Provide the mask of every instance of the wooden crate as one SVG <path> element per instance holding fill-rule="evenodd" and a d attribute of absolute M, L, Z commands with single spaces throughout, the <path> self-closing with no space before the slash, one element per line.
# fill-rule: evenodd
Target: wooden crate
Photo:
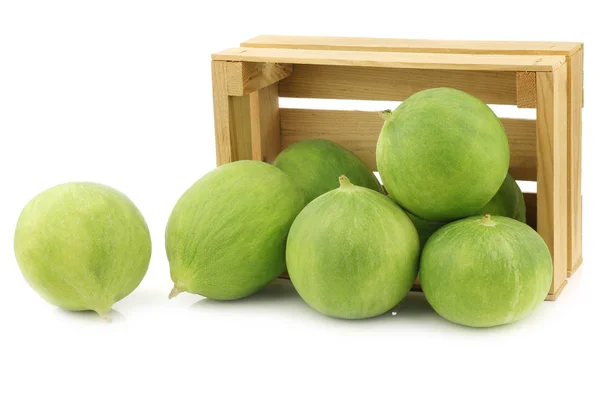
<path fill-rule="evenodd" d="M 566 284 L 567 278 L 581 265 L 581 110 L 583 106 L 583 47 L 582 43 L 461 41 L 309 37 L 261 36 L 242 43 L 240 47 L 213 54 L 212 67 L 217 159 L 218 165 L 242 159 L 253 159 L 272 162 L 281 150 L 297 141 L 315 138 L 325 138 L 339 143 L 359 156 L 367 165 L 376 171 L 375 152 L 376 142 L 383 123 L 377 113 L 351 110 L 340 111 L 279 108 L 279 97 L 304 98 L 402 101 L 416 91 L 434 87 L 453 87 L 467 92 L 490 104 L 504 104 L 536 109 L 536 120 L 502 118 L 508 135 L 511 152 L 510 173 L 516 180 L 537 181 L 537 193 L 525 193 L 528 221 L 546 241 L 553 256 L 554 274 L 548 299 L 555 299 Z"/>

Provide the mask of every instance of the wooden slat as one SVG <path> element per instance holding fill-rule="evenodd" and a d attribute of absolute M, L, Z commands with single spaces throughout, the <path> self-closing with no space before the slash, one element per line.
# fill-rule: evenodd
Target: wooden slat
<path fill-rule="evenodd" d="M 290 64 L 268 63 L 240 62 L 227 62 L 227 87 L 229 96 L 243 96 L 275 83 L 291 75 L 294 67 Z"/>
<path fill-rule="evenodd" d="M 528 225 L 537 230 L 537 193 L 523 193 L 526 207 L 526 221 Z"/>
<path fill-rule="evenodd" d="M 282 36 L 270 35 L 262 35 L 242 43 L 241 47 L 270 48 L 283 48 L 325 50 L 343 50 L 409 52 L 440 53 L 498 54 L 527 54 L 550 55 L 570 55 L 581 49 L 581 43 L 569 42 L 511 41 L 467 41 L 445 40 L 397 39 L 386 39 L 339 37 Z"/>
<path fill-rule="evenodd" d="M 566 65 L 555 72 L 537 73 L 537 154 L 538 168 L 537 191 L 538 195 L 537 210 L 537 231 L 545 240 L 553 257 L 554 274 L 550 292 L 552 295 L 560 290 L 567 277 L 567 193 L 565 189 L 567 185 L 567 70 Z"/>
<path fill-rule="evenodd" d="M 583 89 L 583 49 L 570 57 L 568 65 L 568 129 L 567 142 L 568 188 L 568 215 L 567 219 L 568 229 L 568 268 L 569 276 L 579 267 L 582 261 L 582 208 L 581 183 L 582 125 Z"/>
<path fill-rule="evenodd" d="M 215 135 L 217 158 L 217 166 L 233 161 L 251 158 L 250 113 L 249 101 L 248 96 L 238 97 L 232 97 L 227 95 L 227 63 L 217 61 L 212 63 L 213 100 L 214 114 Z"/>
<path fill-rule="evenodd" d="M 376 112 L 354 111 L 325 110 L 292 109 L 282 108 L 280 112 L 282 147 L 285 148 L 298 141 L 319 138 L 329 139 L 340 144 L 353 152 L 359 157 L 373 170 L 377 169 L 375 157 L 376 142 L 384 121 Z M 536 169 L 536 120 L 510 119 L 501 119 L 507 132 L 511 153 L 510 173 L 517 180 L 535 181 L 537 176 Z"/>
<path fill-rule="evenodd" d="M 450 87 L 462 90 L 475 96 L 489 104 L 517 104 L 517 89 L 515 72 L 503 71 L 468 71 L 446 70 L 428 70 L 383 68 L 311 65 L 296 64 L 293 75 L 280 83 L 280 97 L 336 99 L 375 100 L 402 101 L 417 91 L 437 87 Z"/>
<path fill-rule="evenodd" d="M 516 103 L 519 108 L 535 108 L 537 104 L 536 101 L 536 72 L 525 71 L 527 72 L 516 72 L 516 81 L 517 101 Z"/>
<path fill-rule="evenodd" d="M 250 107 L 251 121 L 252 143 L 252 158 L 256 160 L 260 160 L 272 163 L 281 150 L 281 145 L 278 94 L 278 84 L 275 83 L 250 94 Z"/>
<path fill-rule="evenodd" d="M 277 63 L 328 65 L 341 65 L 375 67 L 432 69 L 469 70 L 509 71 L 553 71 L 565 62 L 565 56 L 513 55 L 461 54 L 381 52 L 365 51 L 308 50 L 260 48 L 235 48 L 211 55 L 213 60 L 224 61 L 268 62 Z"/>

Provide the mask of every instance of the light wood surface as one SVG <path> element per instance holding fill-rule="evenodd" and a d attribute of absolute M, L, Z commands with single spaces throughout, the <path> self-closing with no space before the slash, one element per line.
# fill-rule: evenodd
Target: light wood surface
<path fill-rule="evenodd" d="M 318 110 L 281 108 L 280 112 L 282 147 L 285 148 L 298 141 L 319 138 L 328 139 L 340 144 L 353 152 L 365 162 L 372 170 L 376 170 L 375 152 L 377 139 L 383 124 L 381 117 L 375 112 L 332 110 Z M 506 129 L 511 151 L 511 166 L 510 171 L 515 179 L 533 181 L 537 179 L 536 146 L 536 120 L 512 119 L 501 119 Z"/>
<path fill-rule="evenodd" d="M 567 277 L 567 190 L 567 151 L 567 69 L 565 65 L 558 70 L 550 73 L 545 72 L 537 74 L 537 151 L 538 169 L 537 190 L 538 196 L 537 219 L 537 231 L 545 240 L 553 257 L 554 273 L 550 294 L 556 294 Z"/>
<path fill-rule="evenodd" d="M 516 75 L 517 107 L 522 108 L 535 108 L 537 104 L 536 99 L 537 92 L 536 87 L 536 72 L 526 71 L 524 72 L 517 72 Z"/>
<path fill-rule="evenodd" d="M 227 87 L 229 96 L 243 96 L 275 83 L 291 75 L 294 67 L 290 64 L 268 63 L 242 62 L 229 62 L 227 65 Z"/>
<path fill-rule="evenodd" d="M 517 104 L 516 79 L 515 72 L 499 71 L 422 70 L 413 69 L 381 68 L 296 64 L 293 75 L 280 82 L 280 97 L 305 98 L 372 100 L 402 101 L 419 90 L 437 87 L 450 87 L 462 90 L 475 96 L 489 104 Z"/>
<path fill-rule="evenodd" d="M 568 168 L 568 212 L 567 216 L 568 230 L 568 270 L 569 276 L 576 271 L 582 261 L 582 208 L 581 183 L 582 125 L 583 89 L 583 49 L 570 57 L 568 65 L 568 140 L 567 146 Z"/>
<path fill-rule="evenodd" d="M 570 55 L 581 49 L 581 43 L 570 42 L 518 41 L 466 41 L 444 40 L 401 39 L 337 37 L 285 36 L 269 35 L 262 35 L 241 43 L 242 47 L 288 48 L 322 50 L 351 50 L 409 52 L 440 53 L 498 54 L 527 54 L 550 55 Z"/>
<path fill-rule="evenodd" d="M 251 133 L 252 137 L 252 159 L 259 160 L 272 163 L 281 150 L 278 86 L 279 84 L 275 83 L 250 94 Z"/>
<path fill-rule="evenodd" d="M 251 159 L 252 153 L 250 130 L 250 109 L 248 96 L 233 97 L 227 95 L 227 66 L 225 62 L 213 61 L 212 66 L 213 96 L 215 137 L 217 156 L 217 165 L 221 165 L 226 163 L 243 159 Z"/>
<path fill-rule="evenodd" d="M 310 50 L 279 49 L 265 48 L 234 48 L 211 55 L 214 61 L 238 61 L 325 65 L 341 65 L 375 67 L 432 69 L 469 70 L 508 71 L 553 71 L 565 62 L 565 56 L 463 54 L 382 52 L 364 51 Z"/>

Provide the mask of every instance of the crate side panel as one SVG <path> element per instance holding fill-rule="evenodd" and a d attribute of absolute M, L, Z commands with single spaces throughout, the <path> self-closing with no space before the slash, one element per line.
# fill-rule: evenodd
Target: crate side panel
<path fill-rule="evenodd" d="M 525 54 L 570 55 L 581 49 L 581 43 L 573 42 L 516 41 L 470 41 L 378 38 L 336 37 L 293 36 L 262 35 L 241 43 L 241 47 L 255 47 L 327 50 L 389 51 L 440 53 L 498 54 Z"/>
<path fill-rule="evenodd" d="M 356 111 L 293 109 L 280 108 L 282 147 L 285 148 L 298 141 L 313 139 L 328 139 L 340 144 L 356 154 L 373 170 L 377 170 L 375 154 L 377 140 L 384 121 L 376 112 Z M 508 119 L 501 119 L 507 131 L 511 153 L 510 173 L 516 180 L 536 180 L 536 129 L 534 120 Z"/>
<path fill-rule="evenodd" d="M 516 83 L 516 73 L 508 71 L 474 71 L 403 69 L 362 67 L 308 65 L 297 64 L 294 70 L 294 74 L 280 83 L 280 97 L 306 98 L 373 100 L 402 101 L 417 91 L 437 87 L 450 87 L 462 90 L 475 96 L 489 104 L 504 104 L 513 105 L 517 104 Z"/>

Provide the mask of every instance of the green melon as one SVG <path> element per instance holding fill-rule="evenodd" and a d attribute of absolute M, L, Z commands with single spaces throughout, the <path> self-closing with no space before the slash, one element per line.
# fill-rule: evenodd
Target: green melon
<path fill-rule="evenodd" d="M 357 319 L 377 316 L 396 306 L 408 293 L 417 275 L 419 244 L 417 232 L 407 215 L 389 198 L 375 191 L 351 184 L 343 175 L 339 178 L 340 187 L 315 199 L 298 215 L 291 228 L 287 243 L 286 259 L 290 278 L 301 297 L 314 309 L 328 316 L 350 319 Z"/>
<path fill-rule="evenodd" d="M 413 223 L 418 232 L 420 244 L 420 248 L 423 249 L 427 241 L 432 234 L 440 228 L 446 224 L 446 222 L 434 221 L 429 221 L 421 218 L 407 211 L 406 212 Z"/>
<path fill-rule="evenodd" d="M 299 141 L 280 153 L 275 160 L 273 165 L 280 169 L 290 176 L 298 186 L 304 190 L 308 202 L 323 194 L 338 187 L 338 179 L 340 175 L 345 175 L 356 185 L 372 189 L 383 193 L 383 189 L 373 172 L 354 154 L 340 145 L 331 141 L 322 139 Z"/>
<path fill-rule="evenodd" d="M 14 241 L 14 249 L 18 263 L 27 282 L 48 302 L 66 310 L 93 310 L 106 318 L 113 304 L 127 296 L 139 285 L 147 270 L 151 255 L 151 241 L 148 228 L 138 209 L 127 197 L 115 189 L 95 183 L 67 183 L 47 190 L 39 194 L 26 205 L 21 214 L 17 224 Z"/>
<path fill-rule="evenodd" d="M 422 252 L 420 264 L 420 278 L 423 291 L 428 301 L 438 314 L 450 321 L 472 327 L 489 327 L 513 322 L 524 318 L 543 302 L 551 285 L 553 271 L 551 255 L 543 239 L 529 226 L 513 219 L 499 216 L 491 217 L 487 214 L 463 219 L 446 225 L 431 236 Z"/>
<path fill-rule="evenodd" d="M 509 217 L 525 223 L 526 214 L 524 197 L 518 185 L 508 173 L 506 178 L 498 191 L 487 205 L 473 215 L 483 215 L 488 214 Z M 432 221 L 423 219 L 405 210 L 415 226 L 419 234 L 422 249 L 431 235 L 448 222 Z"/>
<path fill-rule="evenodd" d="M 205 175 L 183 194 L 172 211 L 166 230 L 166 249 L 174 286 L 170 298 L 181 292 L 188 292 L 219 300 L 233 300 L 253 294 L 265 286 L 285 270 L 285 245 L 288 232 L 293 220 L 305 205 L 305 199 L 303 193 L 286 174 L 273 166 L 259 161 L 239 161 L 224 165 Z"/>
<path fill-rule="evenodd" d="M 392 112 L 384 113 L 385 122 L 378 140 L 376 154 L 378 170 L 387 191 L 403 208 L 424 219 L 432 221 L 450 221 L 474 214 L 490 201 L 502 184 L 509 166 L 509 150 L 507 137 L 501 122 L 487 105 L 469 94 L 451 88 L 437 88 L 421 91 L 411 96 Z"/>
<path fill-rule="evenodd" d="M 483 215 L 487 214 L 504 216 L 515 219 L 522 222 L 526 222 L 526 208 L 523 193 L 514 179 L 508 173 L 505 179 L 495 196 L 480 210 L 473 215 Z"/>

